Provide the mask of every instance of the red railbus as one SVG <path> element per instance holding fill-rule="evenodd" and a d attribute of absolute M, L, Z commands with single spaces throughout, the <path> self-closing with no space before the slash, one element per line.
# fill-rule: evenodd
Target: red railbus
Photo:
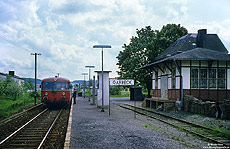
<path fill-rule="evenodd" d="M 72 86 L 69 79 L 58 77 L 50 77 L 52 78 L 47 78 L 42 80 L 41 85 L 41 102 L 45 103 L 49 105 L 54 104 L 67 104 L 71 101 L 72 93 Z"/>

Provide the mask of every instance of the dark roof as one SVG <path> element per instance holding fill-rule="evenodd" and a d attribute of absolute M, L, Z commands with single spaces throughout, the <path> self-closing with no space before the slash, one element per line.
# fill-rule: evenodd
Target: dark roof
<path fill-rule="evenodd" d="M 24 79 L 19 77 L 19 76 L 14 75 L 14 76 L 8 74 L 2 73 L 0 71 L 0 75 L 7 76 L 8 76 L 19 79 L 24 80 Z"/>
<path fill-rule="evenodd" d="M 141 69 L 145 69 L 150 67 L 155 64 L 170 60 L 217 60 L 230 61 L 230 55 L 228 55 L 228 51 L 227 50 L 217 35 L 218 34 L 204 34 L 202 42 L 202 47 L 197 47 L 198 43 L 198 37 L 197 39 L 198 34 L 188 34 L 180 38 L 156 57 L 154 62 L 141 68 Z"/>
<path fill-rule="evenodd" d="M 169 56 L 170 55 L 175 55 L 179 52 L 181 52 L 189 50 L 193 48 L 193 43 L 196 43 L 196 34 L 188 34 L 184 36 L 175 41 L 175 42 L 166 49 L 159 54 L 155 59 L 155 61 L 162 59 Z"/>
<path fill-rule="evenodd" d="M 205 60 L 222 61 L 220 60 L 225 61 L 229 61 L 230 59 L 230 55 L 222 52 L 212 50 L 204 48 L 194 48 L 196 49 L 189 50 L 178 54 L 173 56 L 169 57 L 170 60 Z"/>

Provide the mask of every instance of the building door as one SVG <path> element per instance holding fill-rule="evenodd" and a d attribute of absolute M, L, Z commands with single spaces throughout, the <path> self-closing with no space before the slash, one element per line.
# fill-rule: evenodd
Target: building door
<path fill-rule="evenodd" d="M 161 98 L 168 98 L 168 77 L 166 74 L 165 76 L 161 76 Z"/>

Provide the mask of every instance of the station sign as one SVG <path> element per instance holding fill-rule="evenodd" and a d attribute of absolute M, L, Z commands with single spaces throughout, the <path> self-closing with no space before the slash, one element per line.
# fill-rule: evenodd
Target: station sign
<path fill-rule="evenodd" d="M 133 86 L 134 84 L 134 80 L 132 79 L 121 79 L 117 80 L 110 80 L 110 85 L 113 86 Z"/>

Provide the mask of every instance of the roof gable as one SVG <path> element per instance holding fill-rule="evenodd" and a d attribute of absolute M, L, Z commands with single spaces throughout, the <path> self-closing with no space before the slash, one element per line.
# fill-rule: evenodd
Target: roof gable
<path fill-rule="evenodd" d="M 230 56 L 228 53 L 228 51 L 217 35 L 218 34 L 206 34 L 207 30 L 206 29 L 198 30 L 198 34 L 188 34 L 180 38 L 162 52 L 156 57 L 154 62 L 145 66 L 141 67 L 141 69 L 147 69 L 151 67 L 156 64 L 166 61 L 177 60 L 201 60 L 222 61 L 230 61 Z"/>
<path fill-rule="evenodd" d="M 190 33 L 180 38 L 171 45 L 157 56 L 155 59 L 155 61 L 171 56 L 173 56 L 180 53 L 197 48 L 198 43 L 198 34 L 192 34 Z M 228 52 L 224 45 L 216 34 L 207 34 L 205 33 L 202 37 L 202 47 L 198 47 L 199 48 L 203 48 L 219 52 L 224 52 L 222 53 L 228 54 Z M 199 39 L 200 41 L 200 38 Z"/>

